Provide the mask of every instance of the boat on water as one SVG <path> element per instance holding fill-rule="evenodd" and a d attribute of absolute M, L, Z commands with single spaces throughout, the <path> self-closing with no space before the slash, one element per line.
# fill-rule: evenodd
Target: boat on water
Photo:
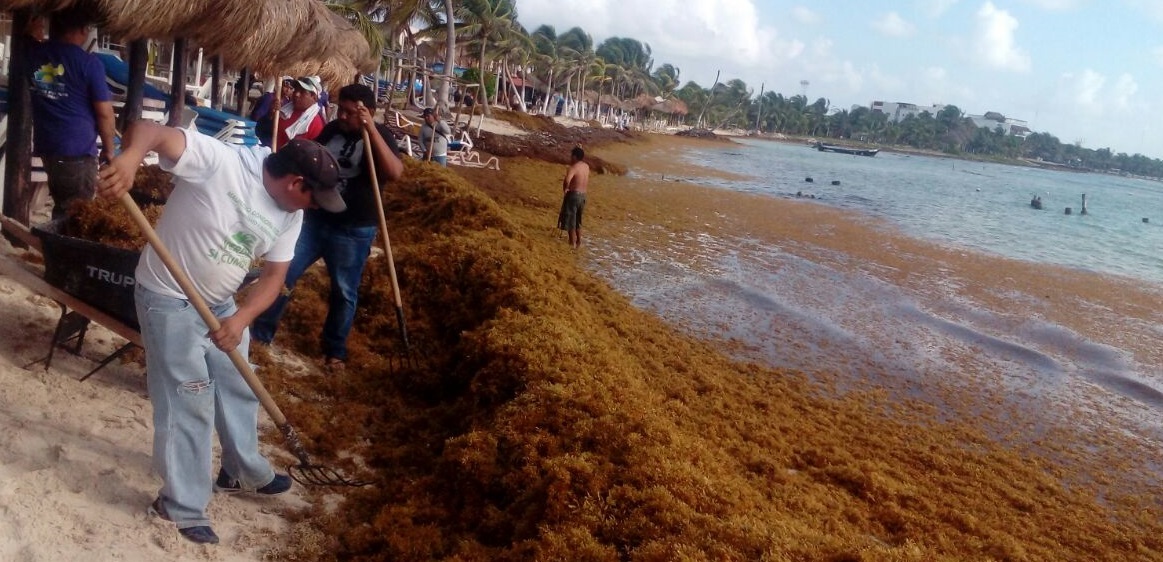
<path fill-rule="evenodd" d="M 868 149 L 828 144 L 817 141 L 816 146 L 817 150 L 824 152 L 832 152 L 855 155 L 873 157 L 879 152 L 879 149 Z"/>

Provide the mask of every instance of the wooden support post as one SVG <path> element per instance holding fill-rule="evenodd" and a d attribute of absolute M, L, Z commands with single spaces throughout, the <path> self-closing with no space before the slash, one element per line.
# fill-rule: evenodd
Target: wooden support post
<path fill-rule="evenodd" d="M 238 116 L 245 117 L 247 114 L 247 104 L 249 100 L 250 83 L 252 78 L 249 68 L 243 68 L 240 73 L 239 86 L 236 92 L 237 105 L 236 106 Z"/>
<path fill-rule="evenodd" d="M 173 67 L 171 73 L 171 103 L 167 125 L 173 127 L 187 125 L 181 121 L 185 105 L 188 52 L 187 54 L 187 40 L 183 38 L 174 39 Z"/>
<path fill-rule="evenodd" d="M 211 69 L 211 106 L 213 109 L 222 110 L 221 95 L 221 87 L 222 59 L 220 55 L 216 55 L 212 58 Z"/>
<path fill-rule="evenodd" d="M 119 126 L 122 133 L 128 129 L 129 124 L 141 119 L 142 114 L 146 69 L 148 61 L 148 40 L 140 39 L 131 42 L 129 46 L 129 79 L 127 87 L 125 104 L 121 113 Z"/>
<path fill-rule="evenodd" d="M 24 32 L 31 19 L 31 13 L 28 9 L 13 10 L 8 91 L 8 112 L 6 145 L 5 149 L 6 163 L 4 170 L 3 214 L 25 224 L 29 224 L 34 190 L 30 182 L 31 168 L 31 131 L 32 125 L 29 89 L 29 74 L 25 61 L 29 38 Z M 17 240 L 9 239 L 18 244 Z"/>

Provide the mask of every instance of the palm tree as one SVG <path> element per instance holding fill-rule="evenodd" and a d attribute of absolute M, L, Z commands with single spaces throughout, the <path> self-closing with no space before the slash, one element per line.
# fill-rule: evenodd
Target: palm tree
<path fill-rule="evenodd" d="M 659 90 L 663 98 L 669 97 L 679 87 L 680 69 L 669 63 L 665 63 L 655 70 L 652 77 Z"/>
<path fill-rule="evenodd" d="M 463 0 L 456 12 L 462 22 L 460 31 L 479 46 L 480 86 L 482 94 L 487 91 L 484 82 L 484 74 L 487 67 L 487 53 L 490 42 L 503 40 L 506 33 L 515 25 L 517 16 L 515 0 Z M 491 116 L 490 105 L 486 102 L 483 109 L 486 116 Z"/>
<path fill-rule="evenodd" d="M 381 53 L 388 44 L 388 41 L 379 22 L 373 16 L 374 9 L 369 7 L 367 2 L 362 2 L 358 0 L 328 0 L 323 4 L 333 12 L 343 17 L 354 25 L 368 43 L 372 53 Z"/>
<path fill-rule="evenodd" d="M 500 62 L 501 70 L 498 77 L 503 73 L 507 85 L 520 100 L 520 111 L 526 112 L 523 91 L 518 91 L 513 79 L 512 62 L 519 62 L 522 70 L 522 77 L 527 76 L 527 70 L 534 51 L 534 45 L 531 38 L 521 25 L 514 23 L 495 44 L 494 53 Z M 501 99 L 501 95 L 498 91 L 498 99 Z"/>
<path fill-rule="evenodd" d="M 577 117 L 584 117 L 584 112 L 582 108 L 582 95 L 584 88 L 584 82 L 588 71 L 597 57 L 594 51 L 592 37 L 579 27 L 574 27 L 559 36 L 559 50 L 564 54 L 569 70 L 566 90 L 570 93 L 570 97 L 577 102 Z M 572 92 L 570 84 L 573 76 L 578 76 L 579 84 L 576 95 Z"/>

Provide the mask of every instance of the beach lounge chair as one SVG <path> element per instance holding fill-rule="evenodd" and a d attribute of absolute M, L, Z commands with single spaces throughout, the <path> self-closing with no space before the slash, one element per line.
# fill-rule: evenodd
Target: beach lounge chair
<path fill-rule="evenodd" d="M 257 123 L 231 113 L 221 111 L 206 107 L 189 107 L 197 115 L 192 125 L 197 130 L 202 133 L 216 138 L 229 144 L 237 144 L 247 146 L 253 146 L 260 143 L 255 131 Z"/>
<path fill-rule="evenodd" d="M 447 162 L 452 165 L 499 170 L 499 158 L 492 156 L 482 161 L 480 153 L 475 150 L 471 137 L 467 131 L 460 131 L 448 144 Z"/>
<path fill-rule="evenodd" d="M 130 73 L 128 63 L 113 54 L 101 52 L 93 53 L 102 63 L 105 68 L 106 76 L 106 82 L 114 96 L 113 103 L 115 112 L 119 117 L 124 107 Z M 142 118 L 160 123 L 165 123 L 167 119 L 167 114 L 171 101 L 170 95 L 154 84 L 147 80 L 144 85 Z"/>

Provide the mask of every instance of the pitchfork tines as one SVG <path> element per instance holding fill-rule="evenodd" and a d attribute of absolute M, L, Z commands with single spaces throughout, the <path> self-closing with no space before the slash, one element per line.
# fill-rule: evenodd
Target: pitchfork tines
<path fill-rule="evenodd" d="M 295 481 L 303 485 L 349 487 L 362 487 L 371 485 L 376 482 L 368 480 L 355 479 L 345 476 L 335 469 L 312 463 L 295 430 L 290 425 L 284 425 L 279 427 L 283 433 L 285 442 L 293 455 L 297 458 L 299 464 L 288 466 L 288 474 Z"/>

